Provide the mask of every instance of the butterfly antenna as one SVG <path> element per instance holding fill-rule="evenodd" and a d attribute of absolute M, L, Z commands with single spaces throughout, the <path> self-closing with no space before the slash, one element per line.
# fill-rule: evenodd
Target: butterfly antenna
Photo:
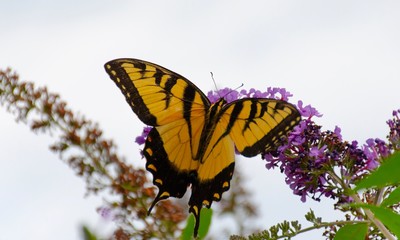
<path fill-rule="evenodd" d="M 240 87 L 241 89 L 244 85 L 244 83 L 241 83 L 241 85 L 232 90 L 231 88 L 230 92 L 227 93 L 223 96 L 221 96 L 215 80 L 213 74 L 213 72 L 210 72 L 211 76 L 212 79 L 216 90 L 215 90 L 219 97 L 219 98 L 223 98 L 230 93 L 239 89 Z"/>
<path fill-rule="evenodd" d="M 243 87 L 244 85 L 245 84 L 241 83 L 242 84 L 234 89 L 230 89 L 230 91 L 225 94 L 226 95 L 222 97 L 224 97 L 228 95 L 232 92 L 239 90 L 238 89 Z"/>
<path fill-rule="evenodd" d="M 210 72 L 211 76 L 212 79 L 215 87 L 215 92 L 218 94 L 219 98 L 223 98 L 219 95 L 219 90 L 217 86 L 216 82 L 213 75 L 213 72 Z"/>
<path fill-rule="evenodd" d="M 235 88 L 234 91 L 236 91 L 238 89 L 243 87 L 244 85 L 242 82 L 241 85 Z"/>

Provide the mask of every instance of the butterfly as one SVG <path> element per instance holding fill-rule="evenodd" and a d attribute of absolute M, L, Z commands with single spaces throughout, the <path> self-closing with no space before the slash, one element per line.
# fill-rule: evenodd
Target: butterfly
<path fill-rule="evenodd" d="M 275 146 L 283 136 L 287 134 L 302 119 L 296 107 L 291 104 L 281 100 L 262 98 L 246 98 L 227 103 L 223 98 L 212 104 L 203 92 L 195 85 L 183 76 L 151 62 L 135 59 L 124 58 L 110 61 L 105 64 L 106 71 L 122 92 L 133 111 L 143 123 L 153 127 L 147 137 L 143 151 L 146 161 L 146 169 L 153 174 L 153 183 L 160 189 L 148 211 L 149 214 L 158 201 L 172 197 L 181 198 L 185 193 L 188 187 L 191 186 L 191 195 L 189 201 L 189 212 L 195 215 L 194 237 L 197 234 L 200 222 L 200 212 L 203 206 L 210 208 L 213 201 L 219 201 L 223 193 L 230 188 L 230 181 L 233 175 L 235 162 L 235 149 L 243 156 L 252 157 Z"/>

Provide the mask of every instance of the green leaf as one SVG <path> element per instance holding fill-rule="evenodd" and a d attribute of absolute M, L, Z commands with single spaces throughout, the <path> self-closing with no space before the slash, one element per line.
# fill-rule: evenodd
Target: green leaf
<path fill-rule="evenodd" d="M 211 226 L 212 213 L 212 209 L 204 208 L 202 208 L 200 214 L 200 223 L 198 233 L 198 239 L 204 239 L 206 236 L 209 230 L 210 224 Z M 181 240 L 192 240 L 194 231 L 195 221 L 194 217 L 191 213 L 187 221 L 186 227 L 182 230 Z"/>
<path fill-rule="evenodd" d="M 397 187 L 396 189 L 392 191 L 388 197 L 382 201 L 381 206 L 386 206 L 384 207 L 390 206 L 396 204 L 398 204 L 400 201 L 400 187 Z"/>
<path fill-rule="evenodd" d="M 350 239 L 355 240 L 365 240 L 365 236 L 367 235 L 368 227 L 367 223 L 359 223 L 355 224 L 349 224 L 342 227 L 338 230 L 334 238 L 334 240 L 346 240 Z"/>
<path fill-rule="evenodd" d="M 87 226 L 82 226 L 82 229 L 84 240 L 97 240 L 96 234 L 95 236 L 90 230 L 89 230 Z"/>
<path fill-rule="evenodd" d="M 195 222 L 194 217 L 192 214 L 190 214 L 187 220 L 186 227 L 183 229 L 180 240 L 191 240 L 193 235 L 194 230 L 194 226 Z"/>
<path fill-rule="evenodd" d="M 356 184 L 355 191 L 366 188 L 377 187 L 382 187 L 395 184 L 400 183 L 400 152 L 395 152 L 382 163 L 380 167 L 360 181 Z"/>
<path fill-rule="evenodd" d="M 370 209 L 373 213 L 377 219 L 378 219 L 393 233 L 398 237 L 400 237 L 400 215 L 387 208 L 378 206 L 371 205 L 367 205 L 365 204 L 366 205 L 361 205 L 361 207 Z"/>

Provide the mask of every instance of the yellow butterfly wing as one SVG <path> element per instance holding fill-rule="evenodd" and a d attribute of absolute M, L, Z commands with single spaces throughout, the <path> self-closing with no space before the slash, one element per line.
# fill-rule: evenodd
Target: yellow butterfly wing
<path fill-rule="evenodd" d="M 277 147 L 278 143 L 282 136 L 286 136 L 301 119 L 300 113 L 295 106 L 287 102 L 280 100 L 260 98 L 251 98 L 249 99 L 241 99 L 233 102 L 225 106 L 221 111 L 218 124 L 225 129 L 224 135 L 228 134 L 234 142 L 236 148 L 242 156 L 251 157 L 255 156 L 264 151 Z"/>
<path fill-rule="evenodd" d="M 152 63 L 135 59 L 116 59 L 105 64 L 106 71 L 117 85 L 125 96 L 128 103 L 141 121 L 150 126 L 159 126 L 164 125 L 184 117 L 184 114 L 189 114 L 193 117 L 205 117 L 210 104 L 206 96 L 191 82 L 182 76 L 167 69 Z"/>

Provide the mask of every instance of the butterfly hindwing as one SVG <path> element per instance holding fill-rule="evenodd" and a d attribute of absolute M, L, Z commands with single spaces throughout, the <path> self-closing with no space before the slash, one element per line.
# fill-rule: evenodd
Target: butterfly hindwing
<path fill-rule="evenodd" d="M 169 160 L 168 155 L 163 146 L 162 140 L 156 128 L 153 128 L 147 137 L 143 153 L 147 160 L 146 165 L 146 169 L 153 174 L 153 182 L 159 189 L 158 194 L 154 200 L 152 205 L 149 209 L 149 213 L 156 203 L 160 200 L 165 199 L 169 197 L 174 197 L 181 198 L 185 193 L 190 182 L 190 171 L 183 171 L 173 165 Z"/>
<path fill-rule="evenodd" d="M 204 152 L 199 160 L 199 165 L 196 174 L 195 182 L 192 182 L 192 193 L 189 202 L 189 211 L 194 214 L 196 220 L 195 233 L 196 235 L 200 222 L 200 213 L 203 206 L 209 208 L 211 207 L 213 201 L 220 201 L 223 193 L 229 190 L 230 186 L 230 181 L 233 175 L 235 163 L 235 159 L 234 146 L 233 142 L 229 137 L 222 139 L 210 150 L 209 148 L 217 141 L 216 137 L 218 137 L 223 130 L 219 126 L 215 126 L 209 140 L 206 140 L 207 144 Z"/>

